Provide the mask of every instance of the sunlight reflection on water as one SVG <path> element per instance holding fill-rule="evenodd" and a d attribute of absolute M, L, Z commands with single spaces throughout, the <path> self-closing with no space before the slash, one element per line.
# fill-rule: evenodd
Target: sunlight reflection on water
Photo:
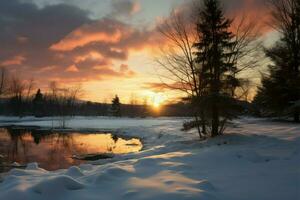
<path fill-rule="evenodd" d="M 63 133 L 41 132 L 38 130 L 15 129 L 9 128 L 0 128 L 0 154 L 4 156 L 3 161 L 8 164 L 15 162 L 22 164 L 33 162 L 37 162 L 41 168 L 49 170 L 55 170 L 68 167 L 74 165 L 78 165 L 85 162 L 85 161 L 73 159 L 73 155 L 95 154 L 106 153 L 123 154 L 137 152 L 142 149 L 142 144 L 140 140 L 135 138 L 127 139 L 115 136 L 109 133 L 80 133 L 76 132 L 68 133 Z M 0 172 L 5 170 L 0 167 Z"/>

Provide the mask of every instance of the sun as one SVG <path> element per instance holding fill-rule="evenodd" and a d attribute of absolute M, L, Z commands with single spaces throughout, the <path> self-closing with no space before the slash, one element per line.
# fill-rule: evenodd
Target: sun
<path fill-rule="evenodd" d="M 153 92 L 149 93 L 149 97 L 151 105 L 156 109 L 159 109 L 165 101 L 166 99 L 162 93 L 158 93 Z"/>
<path fill-rule="evenodd" d="M 161 102 L 159 101 L 154 101 L 152 104 L 154 108 L 159 108 L 161 106 Z"/>

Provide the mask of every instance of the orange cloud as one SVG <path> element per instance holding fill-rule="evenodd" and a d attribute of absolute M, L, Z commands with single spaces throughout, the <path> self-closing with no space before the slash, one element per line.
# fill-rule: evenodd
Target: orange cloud
<path fill-rule="evenodd" d="M 268 22 L 270 21 L 270 17 L 271 17 L 269 8 L 262 1 L 254 0 L 244 0 L 238 8 L 230 10 L 227 14 L 228 14 L 228 17 L 233 19 L 233 23 L 231 28 L 234 34 L 238 28 L 241 29 L 245 29 L 245 30 L 250 26 L 255 26 L 255 30 L 252 32 L 255 32 L 261 35 L 265 35 L 271 31 L 272 31 L 272 27 L 268 26 Z M 241 22 L 243 27 L 237 27 L 241 25 Z M 244 30 L 239 30 L 242 31 Z"/>
<path fill-rule="evenodd" d="M 71 33 L 66 37 L 57 43 L 52 45 L 50 48 L 51 50 L 60 51 L 69 51 L 74 49 L 78 47 L 82 47 L 92 42 L 105 42 L 114 43 L 120 40 L 121 35 L 120 31 L 116 30 L 117 31 L 113 33 L 105 32 L 89 32 L 88 28 L 90 27 L 89 25 L 85 25 L 79 29 L 76 30 Z"/>
<path fill-rule="evenodd" d="M 77 65 L 72 65 L 68 67 L 65 71 L 68 72 L 79 72 L 79 69 L 75 66 Z"/>
<path fill-rule="evenodd" d="M 92 51 L 84 55 L 80 55 L 76 56 L 74 61 L 76 62 L 74 63 L 79 63 L 85 61 L 89 59 L 95 60 L 104 59 L 104 57 L 99 53 L 95 51 Z"/>
<path fill-rule="evenodd" d="M 129 69 L 128 65 L 122 64 L 121 63 L 120 70 L 121 72 L 125 72 L 129 70 Z"/>
<path fill-rule="evenodd" d="M 14 57 L 4 61 L 0 64 L 3 66 L 17 65 L 21 65 L 26 59 L 25 57 L 21 55 L 16 55 L 18 56 L 14 56 Z"/>
<path fill-rule="evenodd" d="M 137 74 L 134 71 L 130 70 L 128 65 L 122 64 L 121 63 L 119 70 L 116 70 L 111 67 L 107 66 L 95 66 L 92 68 L 98 72 L 101 72 L 102 77 L 103 75 L 111 77 L 125 77 L 129 78 L 134 76 Z"/>
<path fill-rule="evenodd" d="M 120 67 L 120 72 L 124 74 L 126 74 L 126 76 L 131 77 L 135 75 L 136 73 L 134 71 L 130 70 L 129 66 L 124 64 L 121 64 Z"/>
<path fill-rule="evenodd" d="M 86 24 L 78 28 L 66 36 L 57 43 L 51 45 L 50 50 L 63 52 L 80 51 L 89 48 L 95 53 L 101 54 L 100 50 L 104 51 L 110 55 L 124 58 L 124 54 L 126 57 L 129 49 L 134 49 L 139 50 L 143 48 L 155 45 L 158 46 L 162 44 L 164 40 L 162 40 L 157 32 L 156 27 L 149 28 L 141 27 L 137 28 L 131 25 L 122 22 L 115 19 L 104 18 L 104 19 L 99 20 L 92 23 Z"/>
<path fill-rule="evenodd" d="M 56 67 L 58 66 L 50 65 L 52 66 L 47 66 L 42 68 L 37 71 L 39 72 L 47 72 L 52 71 L 58 68 Z"/>

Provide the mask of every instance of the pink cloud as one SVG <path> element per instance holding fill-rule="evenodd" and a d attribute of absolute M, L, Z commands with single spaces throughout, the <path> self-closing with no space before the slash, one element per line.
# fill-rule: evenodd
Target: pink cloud
<path fill-rule="evenodd" d="M 2 62 L 1 65 L 4 66 L 19 65 L 21 65 L 26 59 L 25 57 L 21 55 L 16 55 L 18 56 L 15 56 Z"/>
<path fill-rule="evenodd" d="M 89 44 L 93 42 L 114 43 L 118 42 L 120 39 L 121 35 L 121 31 L 117 28 L 115 28 L 113 24 L 109 24 L 110 22 L 106 20 L 102 20 L 91 24 L 86 24 L 67 35 L 67 36 L 57 43 L 53 44 L 50 48 L 51 50 L 58 51 L 70 51 L 78 47 L 82 47 Z"/>
<path fill-rule="evenodd" d="M 64 70 L 67 72 L 79 72 L 79 69 L 75 66 L 77 65 L 72 65 L 66 68 L 68 69 Z"/>

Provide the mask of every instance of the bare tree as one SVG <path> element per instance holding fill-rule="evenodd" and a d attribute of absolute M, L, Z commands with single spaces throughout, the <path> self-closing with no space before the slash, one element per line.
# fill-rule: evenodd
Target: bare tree
<path fill-rule="evenodd" d="M 35 85 L 35 81 L 32 77 L 28 82 L 27 80 L 26 88 L 27 92 L 26 90 L 26 98 L 29 99 L 30 99 L 31 95 L 32 95 L 32 91 L 34 90 Z"/>
<path fill-rule="evenodd" d="M 137 109 L 138 102 L 137 97 L 133 92 L 130 96 L 129 103 L 129 113 L 128 113 L 130 117 L 136 117 L 138 113 L 136 107 Z"/>
<path fill-rule="evenodd" d="M 162 81 L 165 85 L 171 89 L 183 91 L 190 98 L 197 97 L 201 96 L 201 92 L 203 91 L 201 79 L 199 79 L 199 69 L 194 61 L 193 46 L 197 39 L 197 36 L 195 32 L 195 23 L 190 23 L 190 18 L 174 11 L 173 11 L 168 19 L 164 20 L 164 21 L 158 29 L 162 36 L 166 39 L 167 47 L 161 49 L 162 57 L 155 61 L 162 67 L 163 71 L 159 75 Z M 201 130 L 200 125 L 200 119 L 199 112 L 194 112 L 194 116 L 197 126 L 198 133 L 200 138 L 202 138 Z M 205 134 L 205 127 L 202 123 L 202 132 Z M 202 121 L 204 123 L 203 115 L 202 117 Z"/>
<path fill-rule="evenodd" d="M 67 88 L 63 87 L 58 87 L 58 84 L 55 82 L 51 82 L 49 86 L 50 93 L 49 98 L 52 102 L 54 108 L 55 106 L 56 110 L 56 113 L 59 117 L 59 125 L 61 128 L 65 128 L 67 120 L 75 115 L 75 110 L 76 102 L 78 99 L 82 94 L 82 90 L 81 85 L 79 85 L 72 87 Z M 54 126 L 54 124 L 51 125 Z M 53 115 L 55 114 L 54 112 Z"/>
<path fill-rule="evenodd" d="M 78 98 L 79 98 L 83 95 L 83 91 L 81 85 L 79 84 L 77 85 L 76 85 L 68 89 L 68 93 L 66 94 L 68 101 L 69 106 L 68 104 L 70 110 L 69 115 L 73 116 L 75 115 L 74 110 L 75 112 L 75 107 L 78 100 Z"/>
<path fill-rule="evenodd" d="M 185 16 L 180 13 L 173 11 L 169 17 L 163 21 L 158 30 L 166 41 L 165 47 L 161 49 L 161 57 L 155 60 L 161 68 L 159 76 L 163 84 L 171 89 L 177 90 L 181 91 L 187 95 L 187 99 L 191 101 L 194 108 L 194 117 L 195 121 L 190 124 L 186 123 L 187 127 L 196 127 L 200 138 L 207 134 L 206 125 L 206 118 L 201 108 L 196 106 L 197 102 L 207 91 L 206 84 L 202 78 L 202 73 L 201 64 L 195 62 L 194 45 L 201 35 L 198 35 L 196 31 L 196 24 L 197 22 L 193 14 L 198 11 L 199 5 L 194 5 L 195 10 L 191 11 L 189 16 Z M 235 63 L 236 69 L 231 76 L 237 77 L 244 72 L 257 66 L 259 61 L 258 57 L 260 46 L 260 42 L 257 40 L 259 36 L 259 29 L 256 23 L 251 21 L 247 21 L 247 16 L 245 15 L 239 18 L 236 18 L 233 24 L 236 26 L 232 27 L 234 35 L 234 45 L 230 51 L 238 53 L 233 54 L 229 62 Z M 233 97 L 238 98 L 238 93 L 247 87 L 237 84 L 235 87 L 231 87 L 229 92 Z M 248 81 L 245 80 L 240 82 L 246 83 Z"/>
<path fill-rule="evenodd" d="M 58 86 L 57 82 L 53 81 L 49 83 L 49 89 L 51 97 L 51 98 L 56 99 L 57 94 L 59 89 Z"/>
<path fill-rule="evenodd" d="M 9 87 L 9 93 L 12 97 L 11 98 L 11 102 L 12 108 L 15 114 L 21 116 L 23 112 L 23 106 L 24 94 L 26 87 L 26 86 L 25 82 L 20 79 L 20 78 L 16 76 L 12 76 Z"/>
<path fill-rule="evenodd" d="M 270 25 L 272 27 L 276 30 L 280 32 L 288 46 L 290 52 L 292 56 L 292 64 L 293 68 L 291 69 L 296 73 L 295 75 L 299 73 L 300 63 L 300 6 L 300 0 L 269 0 L 269 4 L 271 8 L 271 12 L 272 18 Z"/>
<path fill-rule="evenodd" d="M 144 97 L 143 100 L 141 114 L 142 117 L 146 117 L 149 113 L 148 114 L 149 110 L 148 99 L 147 97 Z"/>
<path fill-rule="evenodd" d="M 6 93 L 8 88 L 8 77 L 6 69 L 3 67 L 1 68 L 0 69 L 0 97 Z"/>
<path fill-rule="evenodd" d="M 18 77 L 16 76 L 14 76 L 11 78 L 9 90 L 12 96 L 15 97 L 22 99 L 23 98 L 26 87 L 26 85 L 24 81 L 23 81 Z"/>
<path fill-rule="evenodd" d="M 242 12 L 239 17 L 235 17 L 232 24 L 232 31 L 234 35 L 235 44 L 232 48 L 232 52 L 233 51 L 238 53 L 232 55 L 229 61 L 235 63 L 236 68 L 233 72 L 232 76 L 236 79 L 236 77 L 240 79 L 240 84 L 235 86 L 231 88 L 231 95 L 236 98 L 240 100 L 240 90 L 245 91 L 245 87 L 249 93 L 249 90 L 251 85 L 250 82 L 249 75 L 256 67 L 260 66 L 261 62 L 263 59 L 262 46 L 262 42 L 260 38 L 262 33 L 261 32 L 261 26 L 257 22 L 253 20 L 248 20 L 252 18 L 246 12 Z M 242 76 L 246 74 L 247 79 L 243 79 Z"/>

